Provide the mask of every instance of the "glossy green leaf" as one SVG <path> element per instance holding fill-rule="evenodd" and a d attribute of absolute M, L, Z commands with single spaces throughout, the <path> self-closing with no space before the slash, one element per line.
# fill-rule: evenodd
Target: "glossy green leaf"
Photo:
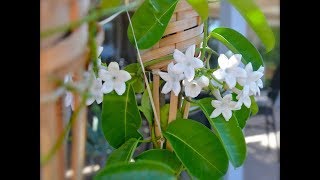
<path fill-rule="evenodd" d="M 151 47 L 160 40 L 171 18 L 176 6 L 178 0 L 145 0 L 140 7 L 139 7 L 131 18 L 132 24 L 139 49 L 146 49 Z M 132 28 L 129 26 L 127 31 L 128 37 L 131 43 L 135 45 L 135 43 L 133 35 Z"/>
<path fill-rule="evenodd" d="M 255 100 L 254 96 L 250 96 L 251 102 L 251 107 L 250 108 L 252 115 L 256 115 L 258 113 L 259 109 L 259 108 Z"/>
<path fill-rule="evenodd" d="M 105 137 L 108 142 L 112 147 L 117 148 L 121 146 L 124 143 L 131 138 L 139 139 L 142 135 L 138 131 L 141 125 L 141 118 L 140 113 L 137 106 L 135 94 L 132 87 L 129 85 L 126 90 L 124 94 L 120 96 L 113 92 L 105 95 L 104 96 L 102 108 L 102 129 Z"/>
<path fill-rule="evenodd" d="M 234 53 L 240 53 L 242 56 L 242 62 L 245 64 L 251 62 L 254 70 L 258 70 L 260 66 L 263 66 L 263 60 L 261 55 L 258 51 L 251 43 L 251 42 L 246 39 L 243 35 L 236 31 L 232 29 L 223 27 L 219 27 L 219 28 L 214 29 L 210 34 L 212 37 L 220 41 Z"/>
<path fill-rule="evenodd" d="M 152 149 L 142 153 L 135 158 L 136 161 L 145 160 L 151 160 L 163 163 L 169 166 L 172 170 L 176 172 L 180 169 L 182 164 L 180 161 L 173 152 L 170 151 L 165 149 Z"/>
<path fill-rule="evenodd" d="M 271 51 L 274 47 L 275 43 L 275 38 L 273 33 L 263 13 L 253 0 L 228 0 L 239 12 L 244 18 L 247 22 L 252 28 L 265 46 L 267 51 Z"/>
<path fill-rule="evenodd" d="M 124 67 L 124 70 L 130 73 L 137 73 L 137 71 L 138 71 L 140 67 L 139 63 L 132 63 Z"/>
<path fill-rule="evenodd" d="M 98 172 L 98 173 L 94 178 L 94 180 L 119 180 L 124 179 L 124 180 L 128 179 L 133 180 L 150 179 L 155 180 L 175 180 L 176 178 L 172 169 L 165 165 L 159 162 L 149 161 L 144 161 L 140 160 L 142 161 L 127 164 L 127 163 L 120 164 L 116 164 L 111 166 L 108 166 L 104 169 Z"/>
<path fill-rule="evenodd" d="M 187 0 L 187 1 L 193 8 L 201 17 L 201 18 L 204 22 L 208 17 L 209 13 L 209 9 L 208 0 Z"/>
<path fill-rule="evenodd" d="M 133 88 L 135 93 L 142 93 L 144 90 L 144 82 L 143 77 L 139 70 L 140 66 L 138 63 L 133 63 L 128 65 L 123 69 L 130 73 L 132 77 L 127 83 L 127 84 L 131 84 Z"/>
<path fill-rule="evenodd" d="M 149 97 L 147 89 L 145 89 L 141 99 L 141 106 L 139 106 L 139 110 L 143 113 L 149 124 L 150 125 L 154 124 L 153 123 L 153 115 L 154 115 L 151 103 Z M 150 88 L 151 90 L 152 88 L 152 84 L 149 84 Z"/>
<path fill-rule="evenodd" d="M 217 116 L 219 117 L 214 118 L 210 118 L 210 116 L 214 109 L 212 105 L 211 104 L 212 98 L 204 98 L 202 99 L 197 101 L 200 107 L 209 121 L 214 131 L 220 140 L 224 147 L 227 153 L 230 160 L 234 167 L 238 167 L 242 165 L 246 157 L 246 145 L 244 136 L 241 129 L 238 124 L 236 117 L 233 115 L 229 121 L 226 121 L 222 115 Z"/>
<path fill-rule="evenodd" d="M 165 130 L 164 135 L 173 147 L 174 151 L 183 164 L 192 175 L 199 179 L 217 179 L 223 176 L 227 172 L 228 166 L 228 158 L 226 153 L 221 143 L 214 133 L 212 132 L 206 127 L 200 123 L 192 120 L 186 119 L 177 119 L 169 124 L 166 131 Z"/>
<path fill-rule="evenodd" d="M 106 163 L 106 165 L 107 165 L 124 162 L 129 162 L 133 155 L 134 151 L 136 148 L 139 141 L 137 139 L 133 138 L 132 138 L 127 141 L 121 146 L 117 149 L 112 152 L 109 157 Z"/>
<path fill-rule="evenodd" d="M 234 116 L 235 116 L 238 122 L 239 126 L 243 129 L 245 127 L 247 119 L 248 120 L 250 116 L 250 114 L 251 112 L 249 108 L 248 108 L 244 105 L 242 105 L 241 109 L 236 111 L 232 111 L 234 112 Z"/>
<path fill-rule="evenodd" d="M 162 130 L 166 130 L 168 122 L 168 118 L 169 114 L 170 104 L 167 104 L 163 105 L 160 109 L 160 122 L 161 128 Z"/>

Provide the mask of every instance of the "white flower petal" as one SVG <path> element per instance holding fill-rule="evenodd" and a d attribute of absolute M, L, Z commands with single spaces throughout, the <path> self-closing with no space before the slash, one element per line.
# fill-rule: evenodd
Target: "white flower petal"
<path fill-rule="evenodd" d="M 250 76 L 250 81 L 256 81 L 260 79 L 263 75 L 263 73 L 256 71 L 255 71 L 251 73 Z"/>
<path fill-rule="evenodd" d="M 119 66 L 117 62 L 110 62 L 109 66 L 108 67 L 108 71 L 119 71 Z"/>
<path fill-rule="evenodd" d="M 101 92 L 99 95 L 98 93 L 95 97 L 97 104 L 100 104 L 103 100 L 103 95 Z"/>
<path fill-rule="evenodd" d="M 174 82 L 176 83 L 173 83 L 172 89 L 175 95 L 175 96 L 179 96 L 178 95 L 181 89 L 180 83 L 178 82 Z"/>
<path fill-rule="evenodd" d="M 234 77 L 245 78 L 247 77 L 247 72 L 243 69 L 239 67 L 234 67 L 236 68 L 232 68 L 230 75 L 231 73 Z"/>
<path fill-rule="evenodd" d="M 236 84 L 236 78 L 233 76 L 228 74 L 225 76 L 225 80 L 227 84 L 230 89 L 234 88 Z"/>
<path fill-rule="evenodd" d="M 187 56 L 185 57 L 194 57 L 195 51 L 195 47 L 197 47 L 193 44 L 194 45 L 189 46 L 186 51 L 185 55 Z"/>
<path fill-rule="evenodd" d="M 194 79 L 195 73 L 194 68 L 190 67 L 186 67 L 184 71 L 184 74 L 187 80 L 190 81 Z"/>
<path fill-rule="evenodd" d="M 201 77 L 197 79 L 197 83 L 201 88 L 206 87 L 209 85 L 209 79 L 205 76 L 201 76 Z"/>
<path fill-rule="evenodd" d="M 112 79 L 112 77 L 108 71 L 104 69 L 100 69 L 98 75 L 99 75 L 99 79 L 100 78 L 104 81 L 111 81 Z"/>
<path fill-rule="evenodd" d="M 195 69 L 204 67 L 204 65 L 203 61 L 199 60 L 201 59 L 196 58 L 192 58 L 191 64 L 194 69 L 195 67 Z"/>
<path fill-rule="evenodd" d="M 257 82 L 258 87 L 263 88 L 263 83 L 261 79 L 260 78 Z"/>
<path fill-rule="evenodd" d="M 257 71 L 263 73 L 264 73 L 264 67 L 262 66 L 261 65 Z"/>
<path fill-rule="evenodd" d="M 216 79 L 217 78 L 219 80 L 224 80 L 224 79 L 226 75 L 225 71 L 223 69 L 219 69 L 215 71 L 212 73 L 213 77 L 214 75 Z"/>
<path fill-rule="evenodd" d="M 224 96 L 223 99 L 224 102 L 230 102 L 232 99 L 232 95 L 230 94 L 228 94 Z"/>
<path fill-rule="evenodd" d="M 249 96 L 244 96 L 243 98 L 243 102 L 247 108 L 250 108 L 251 104 L 251 100 Z"/>
<path fill-rule="evenodd" d="M 251 62 L 250 62 L 246 65 L 245 70 L 247 72 L 252 72 L 253 70 Z"/>
<path fill-rule="evenodd" d="M 168 73 L 162 72 L 158 72 L 158 73 L 163 80 L 167 81 L 171 81 L 171 78 Z"/>
<path fill-rule="evenodd" d="M 249 94 L 249 86 L 245 85 L 247 86 L 244 86 L 242 92 L 244 96 L 248 96 Z"/>
<path fill-rule="evenodd" d="M 235 54 L 231 51 L 229 50 L 224 54 L 229 58 L 233 55 Z"/>
<path fill-rule="evenodd" d="M 217 108 L 221 107 L 222 103 L 221 101 L 217 100 L 212 100 L 211 103 L 212 106 L 216 108 Z"/>
<path fill-rule="evenodd" d="M 222 54 L 220 54 L 220 56 L 218 58 L 218 62 L 219 66 L 221 69 L 225 69 L 228 68 L 228 61 L 229 61 L 226 55 Z"/>
<path fill-rule="evenodd" d="M 169 82 L 166 82 L 161 91 L 161 93 L 165 94 L 169 93 L 172 89 L 172 84 L 169 80 Z"/>
<path fill-rule="evenodd" d="M 218 117 L 221 113 L 221 110 L 220 109 L 216 109 L 211 113 L 210 118 L 214 118 Z"/>
<path fill-rule="evenodd" d="M 175 64 L 172 68 L 172 72 L 178 74 L 180 74 L 184 72 L 186 68 L 185 64 L 181 63 L 179 63 Z"/>
<path fill-rule="evenodd" d="M 118 83 L 114 83 L 114 89 L 118 95 L 121 95 L 125 92 L 126 88 L 126 84 L 124 82 L 120 83 L 122 82 Z"/>
<path fill-rule="evenodd" d="M 92 104 L 95 100 L 94 97 L 88 97 L 86 101 L 86 105 L 88 106 Z"/>
<path fill-rule="evenodd" d="M 65 107 L 67 107 L 71 105 L 73 100 L 73 96 L 71 92 L 66 92 L 66 94 L 64 99 L 64 103 Z"/>
<path fill-rule="evenodd" d="M 195 83 L 193 84 L 189 85 L 191 86 L 186 86 L 185 89 L 186 96 L 192 97 L 193 98 L 197 97 L 200 93 L 201 91 L 201 87 Z"/>
<path fill-rule="evenodd" d="M 101 45 L 98 49 L 98 56 L 100 56 L 103 50 L 103 47 Z M 100 62 L 100 64 L 101 64 L 101 63 Z"/>
<path fill-rule="evenodd" d="M 110 80 L 110 81 L 103 82 L 105 83 L 102 85 L 101 91 L 105 94 L 110 93 L 113 89 L 113 81 Z"/>
<path fill-rule="evenodd" d="M 228 109 L 224 109 L 223 111 L 222 109 L 222 114 L 226 121 L 230 121 L 229 120 L 232 116 L 232 111 Z"/>
<path fill-rule="evenodd" d="M 240 61 L 242 56 L 239 54 L 234 54 L 236 55 L 232 55 L 229 60 L 229 68 L 232 67 L 237 67 L 240 63 Z"/>
<path fill-rule="evenodd" d="M 120 70 L 118 76 L 117 80 L 118 79 L 120 81 L 125 82 L 131 79 L 131 75 L 126 71 L 124 70 Z"/>
<path fill-rule="evenodd" d="M 174 60 L 178 63 L 183 63 L 186 59 L 185 54 L 184 54 L 180 51 L 177 49 L 175 49 L 173 55 Z"/>

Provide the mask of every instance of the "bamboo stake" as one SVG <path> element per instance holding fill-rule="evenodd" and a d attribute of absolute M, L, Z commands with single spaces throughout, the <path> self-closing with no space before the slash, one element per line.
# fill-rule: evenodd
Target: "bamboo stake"
<path fill-rule="evenodd" d="M 188 118 L 190 106 L 190 102 L 186 102 L 185 105 L 183 114 L 183 118 L 186 119 Z M 184 101 L 186 101 L 185 99 Z"/>
<path fill-rule="evenodd" d="M 153 95 L 152 95 L 154 102 L 156 113 L 153 114 L 156 114 L 160 122 L 160 101 L 159 94 L 160 80 L 160 76 L 155 74 L 153 74 Z M 157 121 L 154 121 L 155 134 L 157 138 L 161 136 L 161 130 L 158 128 L 161 126 L 159 126 Z M 159 141 L 158 143 L 159 147 L 161 145 Z"/>
<path fill-rule="evenodd" d="M 168 121 L 168 125 L 174 120 L 176 119 L 178 102 L 178 96 L 175 96 L 174 92 L 172 91 L 171 90 L 170 101 L 170 105 L 169 114 Z M 167 140 L 166 148 L 171 151 L 173 150 L 171 145 Z"/>

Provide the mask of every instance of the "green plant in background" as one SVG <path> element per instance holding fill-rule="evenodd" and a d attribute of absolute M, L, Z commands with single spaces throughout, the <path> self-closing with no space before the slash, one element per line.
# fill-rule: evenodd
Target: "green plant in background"
<path fill-rule="evenodd" d="M 263 57 L 256 48 L 240 33 L 227 27 L 219 27 L 207 33 L 207 20 L 209 12 L 208 0 L 186 0 L 199 14 L 204 24 L 205 36 L 201 47 L 196 49 L 194 45 L 189 47 L 185 54 L 177 50 L 171 55 L 175 59 L 175 63 L 168 64 L 168 72 L 152 72 L 159 74 L 164 81 L 162 93 L 166 94 L 171 91 L 182 97 L 183 106 L 177 110 L 184 113 L 185 104 L 189 103 L 200 108 L 203 112 L 212 126 L 212 130 L 192 119 L 183 119 L 180 114 L 178 118 L 169 124 L 165 118 L 161 118 L 161 123 L 154 113 L 154 104 L 151 96 L 150 85 L 146 76 L 145 67 L 162 61 L 167 58 L 155 59 L 143 64 L 138 52 L 138 63 L 130 64 L 121 71 L 116 63 L 105 64 L 97 60 L 97 47 L 90 42 L 93 63 L 89 70 L 93 75 L 93 86 L 89 85 L 87 98 L 92 102 L 102 103 L 101 122 L 102 131 L 107 142 L 115 149 L 107 160 L 105 167 L 95 176 L 95 180 L 108 179 L 165 179 L 177 179 L 183 171 L 187 171 L 190 176 L 199 179 L 220 179 L 227 173 L 229 160 L 234 167 L 239 167 L 244 163 L 246 156 L 246 144 L 242 130 L 245 126 L 247 119 L 258 111 L 254 96 L 259 95 L 263 85 L 261 80 L 264 70 L 264 64 Z M 128 4 L 121 1 L 114 1 L 102 0 L 100 6 L 99 13 L 92 14 L 77 23 L 60 27 L 60 30 L 73 27 L 88 21 L 93 21 L 112 12 L 116 13 L 126 11 L 130 8 L 137 7 L 131 20 L 127 12 L 130 23 L 127 31 L 129 40 L 138 49 L 146 49 L 151 47 L 160 40 L 169 22 L 179 0 L 146 0 L 141 3 Z M 240 13 L 260 38 L 267 51 L 273 49 L 275 42 L 273 34 L 262 13 L 252 0 L 228 0 Z M 160 126 L 161 136 L 156 138 L 154 131 L 150 131 L 150 137 L 144 139 L 139 131 L 142 119 L 140 112 L 146 117 L 150 127 L 154 127 L 155 121 Z M 206 45 L 210 39 L 221 42 L 233 52 L 229 55 L 219 54 Z M 146 151 L 135 157 L 133 155 L 137 147 L 146 142 L 154 142 L 154 149 Z M 212 55 L 217 57 L 219 66 L 211 69 L 209 61 Z M 196 100 L 201 91 L 206 92 L 210 97 Z M 167 106 L 162 106 L 160 115 L 165 117 L 168 111 Z M 136 94 L 142 94 L 141 106 L 138 106 Z M 41 34 L 46 36 L 59 30 L 58 28 L 47 32 Z M 165 148 L 167 143 L 171 144 L 173 152 Z M 201 51 L 201 57 L 193 56 Z"/>

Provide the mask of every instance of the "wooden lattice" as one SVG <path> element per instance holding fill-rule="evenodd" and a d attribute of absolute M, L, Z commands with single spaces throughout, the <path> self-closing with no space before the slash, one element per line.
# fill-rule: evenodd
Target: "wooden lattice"
<path fill-rule="evenodd" d="M 50 37 L 41 39 L 40 60 L 40 150 L 41 156 L 47 155 L 57 141 L 58 137 L 62 134 L 64 127 L 62 98 L 56 101 L 49 101 L 44 98 L 50 96 L 58 89 L 57 84 L 52 78 L 64 79 L 64 76 L 69 73 L 73 74 L 74 81 L 80 81 L 83 73 L 87 66 L 89 58 L 88 59 L 89 51 L 87 46 L 88 36 L 88 24 L 83 24 L 78 28 L 74 29 L 70 32 L 59 32 Z M 40 12 L 41 16 L 41 32 L 79 19 L 86 15 L 89 7 L 89 0 L 41 0 L 41 8 Z M 82 172 L 84 163 L 86 132 L 86 109 L 82 108 L 77 117 L 72 127 L 72 152 L 71 163 L 73 174 L 72 179 L 82 179 Z M 66 171 L 66 147 L 64 144 L 47 164 L 41 166 L 41 179 L 46 180 L 58 180 L 65 179 Z M 100 46 L 104 38 L 104 33 L 102 27 L 97 35 L 97 42 Z M 80 104 L 80 94 L 74 93 L 75 101 L 75 110 Z"/>
<path fill-rule="evenodd" d="M 202 41 L 204 35 L 203 30 L 203 24 L 201 23 L 201 19 L 197 12 L 184 0 L 180 0 L 177 5 L 172 17 L 167 27 L 161 40 L 150 49 L 141 51 L 141 57 L 143 62 L 149 61 L 153 59 L 164 57 L 173 53 L 175 49 L 177 49 L 183 52 L 190 46 L 194 44 L 198 46 Z M 155 104 L 156 110 L 156 114 L 160 120 L 160 101 L 159 97 L 160 89 L 160 79 L 159 75 L 153 74 L 153 99 Z M 170 110 L 169 112 L 168 123 L 177 118 L 176 117 L 178 106 L 178 97 L 171 92 L 170 101 Z M 173 59 L 169 59 L 163 61 L 160 63 L 147 67 L 147 69 L 156 70 L 161 70 L 166 71 L 167 65 L 174 60 Z M 155 124 L 155 132 L 158 137 L 159 135 L 159 131 L 158 126 L 159 125 Z M 187 116 L 188 112 L 184 112 L 185 116 Z M 170 144 L 168 147 L 170 150 Z"/>

